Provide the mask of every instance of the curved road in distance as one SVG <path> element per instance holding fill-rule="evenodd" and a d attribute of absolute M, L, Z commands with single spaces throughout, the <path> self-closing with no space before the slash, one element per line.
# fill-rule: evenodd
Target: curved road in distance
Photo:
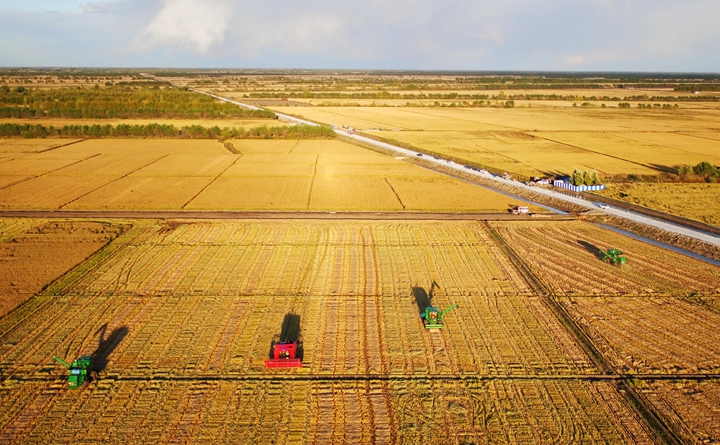
<path fill-rule="evenodd" d="M 524 189 L 595 210 L 604 213 L 661 229 L 666 231 L 696 239 L 720 247 L 720 237 L 704 232 L 628 211 L 614 208 L 602 209 L 597 206 L 595 202 L 567 195 L 538 187 L 531 187 L 521 182 L 502 178 L 488 173 L 471 170 L 450 161 L 442 159 L 436 159 L 428 154 L 422 157 L 427 161 L 465 173 L 488 179 L 510 186 Z M 400 155 L 409 157 L 418 156 L 418 152 L 410 150 L 355 134 L 351 134 L 332 125 L 335 132 L 340 135 L 351 138 L 360 142 L 373 145 L 384 149 L 393 151 Z M 234 104 L 241 107 L 256 110 L 261 110 L 261 108 L 246 104 L 199 90 L 190 88 L 191 91 L 210 96 L 218 100 Z M 281 120 L 303 125 L 320 126 L 317 123 L 276 112 L 276 116 Z"/>

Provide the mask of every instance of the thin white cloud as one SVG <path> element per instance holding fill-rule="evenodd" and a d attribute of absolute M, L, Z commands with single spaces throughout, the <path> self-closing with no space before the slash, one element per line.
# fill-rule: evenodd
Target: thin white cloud
<path fill-rule="evenodd" d="M 158 14 L 145 29 L 135 40 L 136 46 L 148 48 L 158 44 L 170 46 L 189 46 L 202 54 L 206 53 L 212 46 L 223 42 L 232 14 L 232 8 L 228 2 L 221 0 L 163 0 L 163 7 Z"/>
<path fill-rule="evenodd" d="M 122 3 L 121 1 L 117 1 L 113 2 L 90 2 L 84 5 L 80 5 L 80 6 L 85 14 L 97 14 L 110 13 Z"/>

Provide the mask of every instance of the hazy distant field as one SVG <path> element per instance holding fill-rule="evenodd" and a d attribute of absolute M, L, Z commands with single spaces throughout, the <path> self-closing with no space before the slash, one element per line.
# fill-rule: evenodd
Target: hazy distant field
<path fill-rule="evenodd" d="M 693 112 L 644 110 L 518 109 L 471 108 L 465 109 L 431 108 L 306 107 L 292 109 L 292 113 L 315 121 L 349 126 L 385 139 L 410 144 L 415 147 L 522 176 L 540 176 L 552 174 L 569 174 L 576 168 L 584 170 L 595 169 L 602 175 L 634 174 L 651 175 L 674 169 L 683 164 L 693 165 L 705 160 L 720 166 L 720 133 L 717 128 L 720 111 Z"/>

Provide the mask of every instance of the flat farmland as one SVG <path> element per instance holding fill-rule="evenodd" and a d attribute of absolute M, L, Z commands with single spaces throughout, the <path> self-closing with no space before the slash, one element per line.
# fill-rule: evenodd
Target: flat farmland
<path fill-rule="evenodd" d="M 51 150 L 63 145 L 66 145 L 78 142 L 80 139 L 24 139 L 0 139 L 0 152 L 4 157 L 8 157 L 22 153 L 39 153 Z"/>
<path fill-rule="evenodd" d="M 377 210 L 503 212 L 522 201 L 374 152 L 338 141 L 310 140 L 233 140 L 234 153 L 216 141 L 103 139 L 82 141 L 40 152 L 13 152 L 0 161 L 0 209 L 101 209 L 276 210 Z"/>
<path fill-rule="evenodd" d="M 479 441 L 548 443 L 566 439 L 586 443 L 653 443 L 644 426 L 628 407 L 612 382 L 589 379 L 599 372 L 539 297 L 535 296 L 484 226 L 474 222 L 280 222 L 244 221 L 205 223 L 175 221 L 163 223 L 140 222 L 112 243 L 112 252 L 82 274 L 63 280 L 0 321 L 0 397 L 5 407 L 0 417 L 0 436 L 18 443 L 68 443 L 84 438 L 114 443 L 192 441 L 252 441 L 258 443 L 429 443 L 427 437 Z M 263 363 L 289 315 L 298 321 L 304 367 L 290 372 L 264 370 Z M 65 369 L 52 363 L 52 356 L 71 357 L 92 354 L 101 368 L 101 379 L 78 391 L 64 389 Z M 438 306 L 461 305 L 448 314 L 444 330 L 432 334 L 423 329 L 417 312 L 430 296 Z"/>
<path fill-rule="evenodd" d="M 583 170 L 595 169 L 602 175 L 610 176 L 624 174 L 656 175 L 665 171 L 671 171 L 681 165 L 694 165 L 702 161 L 720 164 L 720 158 L 716 125 L 720 112 L 713 110 L 700 111 L 684 110 L 652 111 L 605 109 L 526 108 L 504 109 L 482 108 L 438 108 L 416 107 L 395 108 L 371 107 L 302 107 L 292 109 L 292 114 L 316 121 L 340 126 L 345 125 L 362 130 L 386 140 L 410 145 L 420 149 L 527 177 L 570 173 L 576 168 Z"/>
<path fill-rule="evenodd" d="M 554 295 L 674 295 L 681 296 L 695 293 L 708 295 L 720 293 L 720 269 L 715 266 L 617 234 L 606 229 L 582 222 L 559 222 L 545 225 L 502 224 L 490 223 L 510 247 L 517 253 L 533 272 Z M 619 248 L 628 259 L 628 265 L 621 267 L 603 263 L 601 249 Z"/>
<path fill-rule="evenodd" d="M 17 306 L 28 300 L 50 282 L 84 260 L 115 237 L 121 228 L 105 223 L 91 222 L 30 220 L 9 219 L 0 221 L 0 318 Z"/>
<path fill-rule="evenodd" d="M 717 380 L 700 382 L 679 380 L 675 382 L 640 382 L 641 388 L 645 396 L 658 411 L 662 413 L 687 442 L 704 443 L 717 443 L 720 435 L 720 384 Z"/>
<path fill-rule="evenodd" d="M 565 441 L 590 444 L 653 443 L 649 436 L 626 411 L 614 412 L 623 405 L 617 400 L 603 400 L 610 392 L 604 383 L 550 381 L 544 382 L 488 382 L 468 383 L 422 380 L 394 382 L 274 381 L 224 381 L 194 382 L 190 380 L 127 381 L 107 379 L 79 392 L 70 392 L 58 385 L 46 382 L 18 383 L 0 389 L 0 394 L 17 402 L 7 406 L 0 418 L 1 439 L 18 443 L 75 443 L 79 440 L 108 443 L 174 443 L 178 442 L 279 444 L 408 443 L 451 443 L 457 440 L 503 443 L 555 443 Z"/>
<path fill-rule="evenodd" d="M 704 307 L 681 299 L 642 297 L 573 297 L 561 300 L 564 307 L 589 332 L 592 339 L 615 367 L 627 373 L 640 374 L 718 374 L 720 370 L 720 334 L 715 327 L 720 321 L 720 314 Z"/>

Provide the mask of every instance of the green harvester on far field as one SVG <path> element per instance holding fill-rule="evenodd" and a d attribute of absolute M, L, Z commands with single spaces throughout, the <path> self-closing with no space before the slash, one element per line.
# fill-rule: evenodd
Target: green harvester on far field
<path fill-rule="evenodd" d="M 68 368 L 70 372 L 68 376 L 68 387 L 71 389 L 76 389 L 82 387 L 85 381 L 91 381 L 97 379 L 97 372 L 91 369 L 92 363 L 92 358 L 89 356 L 81 356 L 70 364 L 58 357 L 54 357 L 55 360 Z"/>
<path fill-rule="evenodd" d="M 436 307 L 432 306 L 426 306 L 425 311 L 420 314 L 423 321 L 423 323 L 426 329 L 442 329 L 444 321 L 444 315 L 451 310 L 457 307 L 457 303 L 446 309 L 443 311 Z"/>
<path fill-rule="evenodd" d="M 618 265 L 623 265 L 627 263 L 627 259 L 624 255 L 622 251 L 612 248 L 605 251 L 601 249 L 600 251 L 603 255 L 603 261 L 609 264 Z"/>

